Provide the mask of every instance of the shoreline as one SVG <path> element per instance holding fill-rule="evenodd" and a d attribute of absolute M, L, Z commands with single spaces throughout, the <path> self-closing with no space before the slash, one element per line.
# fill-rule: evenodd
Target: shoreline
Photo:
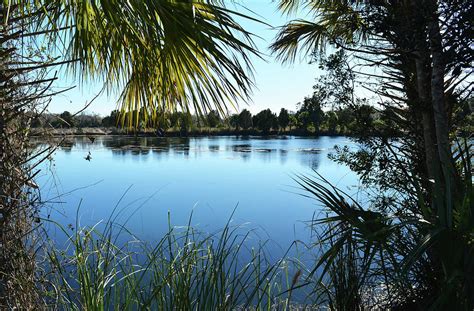
<path fill-rule="evenodd" d="M 196 129 L 185 132 L 177 130 L 169 130 L 162 133 L 152 129 L 133 132 L 118 128 L 102 128 L 78 128 L 56 129 L 51 129 L 33 128 L 31 131 L 31 136 L 36 137 L 47 136 L 58 137 L 71 136 L 75 137 L 86 136 L 113 136 L 136 137 L 193 137 L 216 136 L 260 136 L 264 137 L 281 136 L 293 136 L 308 137 L 331 136 L 335 137 L 346 136 L 350 137 L 352 135 L 344 133 L 331 133 L 326 131 L 317 133 L 313 133 L 298 129 L 278 131 L 263 132 L 255 129 L 245 130 L 221 129 Z"/>

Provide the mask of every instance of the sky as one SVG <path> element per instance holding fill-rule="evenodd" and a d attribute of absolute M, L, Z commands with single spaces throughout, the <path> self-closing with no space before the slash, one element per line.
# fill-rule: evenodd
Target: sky
<path fill-rule="evenodd" d="M 253 62 L 256 88 L 255 86 L 251 100 L 248 104 L 241 103 L 238 110 L 249 109 L 253 114 L 268 108 L 277 113 L 282 107 L 292 111 L 296 111 L 296 104 L 312 93 L 312 87 L 315 83 L 315 80 L 321 73 L 316 64 L 309 64 L 309 59 L 302 59 L 298 58 L 294 64 L 281 64 L 271 54 L 269 48 L 277 33 L 277 27 L 284 25 L 286 21 L 296 16 L 287 17 L 277 10 L 277 4 L 271 0 L 243 0 L 239 2 L 256 15 L 251 15 L 274 27 L 250 21 L 242 21 L 236 18 L 245 29 L 260 37 L 254 39 L 258 49 L 263 55 L 264 60 L 253 56 Z M 77 86 L 72 90 L 54 97 L 49 107 L 49 112 L 58 113 L 67 110 L 73 113 L 80 110 L 95 97 L 101 88 L 101 84 L 87 83 L 81 86 L 72 79 L 62 74 L 59 83 L 60 87 Z M 96 113 L 103 116 L 108 115 L 110 111 L 117 108 L 117 94 L 103 94 L 95 99 L 85 111 L 89 113 Z M 229 7 L 246 14 L 253 14 L 240 6 Z"/>

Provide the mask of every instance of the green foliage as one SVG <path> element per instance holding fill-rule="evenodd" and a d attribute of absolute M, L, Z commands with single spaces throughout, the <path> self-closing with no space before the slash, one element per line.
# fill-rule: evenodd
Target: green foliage
<path fill-rule="evenodd" d="M 217 127 L 220 123 L 221 121 L 218 113 L 214 110 L 213 110 L 208 113 L 206 118 L 207 124 L 209 127 L 213 128 Z"/>
<path fill-rule="evenodd" d="M 229 125 L 235 129 L 238 130 L 240 128 L 239 119 L 239 115 L 237 114 L 232 114 L 228 119 Z"/>
<path fill-rule="evenodd" d="M 59 115 L 52 123 L 51 121 L 52 126 L 57 128 L 58 127 L 62 127 L 67 128 L 74 127 L 74 120 L 72 115 L 69 111 L 65 111 Z"/>
<path fill-rule="evenodd" d="M 247 109 L 243 109 L 239 114 L 234 114 L 227 118 L 227 124 L 237 130 L 258 130 L 267 135 L 272 129 L 281 131 L 296 130 L 294 133 L 342 135 L 364 135 L 369 132 L 379 136 L 383 132 L 388 137 L 394 136 L 399 133 L 393 130 L 396 126 L 389 116 L 391 112 L 383 110 L 378 113 L 374 108 L 367 105 L 362 100 L 358 100 L 356 104 L 352 104 L 348 107 L 335 107 L 329 99 L 341 98 L 346 91 L 336 94 L 328 84 L 325 90 L 320 81 L 314 88 L 319 90 L 313 93 L 312 97 L 306 97 L 302 104 L 298 104 L 299 110 L 295 113 L 290 114 L 287 109 L 281 108 L 279 115 L 275 119 L 275 114 L 267 109 L 254 116 Z M 184 135 L 194 128 L 201 128 L 203 119 L 196 115 L 192 115 L 184 121 L 182 112 L 167 112 L 156 119 L 147 119 L 146 112 L 143 108 L 139 112 L 133 110 L 124 115 L 117 110 L 112 111 L 109 116 L 103 118 L 100 124 L 106 127 L 122 126 L 122 122 L 136 124 L 135 130 L 155 129 L 168 130 L 179 130 Z M 98 127 L 97 116 L 82 114 L 67 122 L 77 127 Z M 224 124 L 216 110 L 211 110 L 204 120 L 204 124 L 210 128 L 218 127 Z M 67 125 L 58 119 L 52 123 L 57 127 Z M 333 106 L 332 110 L 325 111 L 321 110 L 323 105 Z M 329 74 L 321 77 L 326 82 L 330 81 Z M 376 122 L 376 132 L 372 128 L 372 122 Z M 334 67 L 330 70 L 338 71 L 338 68 Z M 38 127 L 43 123 L 37 120 Z M 344 62 L 335 62 L 340 65 Z M 257 125 L 257 120 L 262 123 Z"/>
<path fill-rule="evenodd" d="M 103 118 L 102 121 L 102 125 L 106 127 L 111 127 L 116 126 L 118 125 L 119 115 L 119 111 L 115 110 L 112 110 L 109 116 Z"/>
<path fill-rule="evenodd" d="M 329 291 L 338 290 L 338 286 L 346 286 L 346 279 L 341 280 L 334 269 L 344 268 L 344 274 L 349 269 L 358 273 L 350 283 L 358 289 L 349 296 L 349 291 L 337 300 L 355 299 L 359 300 L 364 291 L 376 284 L 390 284 L 388 288 L 378 292 L 379 297 L 384 297 L 385 303 L 398 305 L 403 308 L 410 307 L 412 298 L 420 306 L 443 310 L 449 306 L 457 310 L 470 310 L 474 305 L 472 293 L 474 289 L 473 282 L 474 263 L 472 257 L 474 250 L 474 214 L 471 161 L 472 157 L 467 140 L 459 149 L 459 174 L 462 178 L 456 196 L 451 196 L 447 204 L 436 209 L 452 208 L 449 221 L 433 218 L 432 207 L 424 200 L 422 193 L 416 193 L 421 187 L 417 180 L 407 176 L 412 181 L 415 200 L 409 202 L 415 205 L 407 209 L 405 203 L 389 200 L 363 207 L 342 191 L 332 186 L 324 186 L 328 182 L 320 176 L 312 177 L 301 176 L 298 181 L 305 190 L 332 213 L 314 222 L 323 252 L 314 270 L 323 269 L 322 279 L 326 275 L 333 284 L 327 287 Z M 418 283 L 418 287 L 408 288 L 412 282 Z M 413 211 L 418 211 L 418 215 L 414 216 Z M 434 266 L 440 269 L 433 271 Z M 446 223 L 452 223 L 451 228 Z"/>
<path fill-rule="evenodd" d="M 254 125 L 252 120 L 252 116 L 250 112 L 246 109 L 243 109 L 239 115 L 238 117 L 238 121 L 239 127 L 240 127 L 245 130 L 249 129 L 250 128 Z"/>
<path fill-rule="evenodd" d="M 170 125 L 173 128 L 177 128 L 179 125 L 180 114 L 177 112 L 173 112 L 175 113 L 171 113 L 169 117 Z"/>
<path fill-rule="evenodd" d="M 185 135 L 188 133 L 192 126 L 192 118 L 191 114 L 184 112 L 178 112 L 178 122 L 181 134 Z"/>
<path fill-rule="evenodd" d="M 324 114 L 321 105 L 320 99 L 315 94 L 311 97 L 306 97 L 303 102 L 304 103 L 299 104 L 299 109 L 297 113 L 298 122 L 301 127 L 305 130 L 312 128 L 318 133 Z"/>
<path fill-rule="evenodd" d="M 338 114 L 334 111 L 330 111 L 326 113 L 324 119 L 322 126 L 330 133 L 335 133 L 337 132 L 338 122 Z"/>
<path fill-rule="evenodd" d="M 281 0 L 278 7 L 285 13 L 290 14 L 297 11 L 304 6 L 312 13 L 313 20 L 309 21 L 301 19 L 291 21 L 282 27 L 275 41 L 270 47 L 280 60 L 291 62 L 295 60 L 297 53 L 302 51 L 306 55 L 310 55 L 317 51 L 323 53 L 327 45 L 336 43 L 349 45 L 356 41 L 365 41 L 367 37 L 366 21 L 362 18 L 360 13 L 364 8 L 364 1 L 349 2 L 345 1 L 329 1 L 318 0 L 309 2 L 302 0 Z"/>
<path fill-rule="evenodd" d="M 82 113 L 74 117 L 74 122 L 76 127 L 97 127 L 101 126 L 102 120 L 98 115 L 94 114 L 88 114 Z"/>
<path fill-rule="evenodd" d="M 349 63 L 349 58 L 347 54 L 342 48 L 327 56 L 321 55 L 319 57 L 319 69 L 325 71 L 325 74 L 320 76 L 317 80 L 317 83 L 313 86 L 314 96 L 318 98 L 322 107 L 332 107 L 333 109 L 337 108 L 350 107 L 356 104 L 354 95 L 355 87 L 355 75 Z M 317 54 L 315 54 L 314 59 L 318 59 Z"/>
<path fill-rule="evenodd" d="M 339 120 L 337 111 L 343 109 L 349 109 L 344 112 L 353 113 L 350 109 L 354 109 L 356 103 L 354 100 L 354 76 L 352 71 L 348 65 L 348 58 L 343 50 L 339 50 L 327 57 L 320 57 L 320 69 L 326 71 L 326 75 L 321 75 L 313 87 L 313 94 L 309 97 L 305 97 L 304 102 L 299 104 L 299 108 L 297 116 L 300 127 L 306 130 L 311 127 L 317 132 L 323 130 L 331 134 L 335 134 L 339 123 L 339 133 L 352 133 L 352 129 L 348 129 L 349 123 L 343 123 L 344 119 Z M 326 113 L 321 109 L 324 107 L 331 107 L 331 110 Z"/>
<path fill-rule="evenodd" d="M 283 107 L 275 120 L 275 114 L 267 115 L 271 120 L 267 126 L 271 126 L 266 133 L 271 129 L 284 131 L 293 130 L 300 134 L 302 129 L 305 133 L 326 134 L 360 135 L 366 133 L 372 132 L 376 135 L 383 133 L 389 137 L 399 134 L 397 127 L 389 116 L 391 112 L 383 110 L 379 112 L 369 106 L 353 106 L 353 108 L 337 108 L 337 110 L 329 110 L 325 112 L 320 109 L 315 113 L 311 114 L 311 100 L 307 99 L 307 105 L 301 105 L 301 109 L 296 114 L 291 114 Z M 131 122 L 136 124 L 135 130 L 159 129 L 164 130 L 182 130 L 183 135 L 192 129 L 201 128 L 203 119 L 195 115 L 191 115 L 184 121 L 182 112 L 166 113 L 157 119 L 146 121 L 143 108 L 139 113 L 135 110 L 128 113 L 124 116 L 120 116 L 120 112 L 116 110 L 111 111 L 110 115 L 100 119 L 97 115 L 82 113 L 73 117 L 70 113 L 66 112 L 60 115 L 46 114 L 33 119 L 33 127 L 40 127 L 50 123 L 55 127 L 69 127 L 69 123 L 78 128 L 89 127 L 121 127 L 121 119 L 126 123 Z M 244 109 L 240 114 L 235 114 L 228 117 L 226 122 L 222 121 L 216 110 L 208 112 L 203 124 L 211 128 L 222 127 L 226 123 L 237 130 L 248 130 L 257 129 L 262 131 L 258 126 L 253 124 L 253 117 L 249 110 Z M 371 129 L 374 123 L 376 130 Z M 316 126 L 319 119 L 319 126 Z"/>
<path fill-rule="evenodd" d="M 250 249 L 246 248 L 251 232 L 242 233 L 241 227 L 231 227 L 229 223 L 220 231 L 213 234 L 204 234 L 192 227 L 190 217 L 188 226 L 179 228 L 169 225 L 169 231 L 153 245 L 136 240 L 121 226 L 115 226 L 110 220 L 103 228 L 98 224 L 91 228 L 76 228 L 74 232 L 61 228 L 68 237 L 68 246 L 66 250 L 60 251 L 54 248 L 48 254 L 51 271 L 49 277 L 54 289 L 50 292 L 53 304 L 61 309 L 76 310 L 220 310 L 251 309 L 264 310 L 279 309 L 288 310 L 292 301 L 291 296 L 296 287 L 304 285 L 299 279 L 303 268 L 297 263 L 285 258 L 272 263 L 268 259 L 263 245 Z M 131 240 L 123 245 L 117 245 L 118 237 L 130 236 Z M 315 302 L 310 298 L 308 303 Z"/>
<path fill-rule="evenodd" d="M 399 309 L 472 310 L 474 306 L 472 272 L 474 265 L 472 239 L 474 224 L 472 220 L 472 204 L 471 147 L 466 143 L 460 148 L 455 135 L 469 122 L 469 110 L 464 103 L 472 94 L 472 83 L 468 82 L 471 66 L 465 62 L 472 59 L 472 51 L 467 47 L 469 28 L 465 23 L 472 14 L 472 5 L 464 1 L 337 1 L 291 1 L 280 1 L 280 9 L 288 14 L 304 6 L 310 20 L 294 20 L 283 26 L 272 48 L 283 61 L 293 61 L 298 51 L 320 58 L 320 64 L 330 73 L 318 80 L 314 93 L 322 105 L 340 105 L 340 124 L 345 124 L 356 138 L 359 148 L 336 148 L 334 159 L 350 166 L 373 193 L 363 207 L 356 203 L 348 204 L 350 198 L 332 187 L 324 187 L 314 178 L 301 180 L 301 185 L 330 210 L 327 217 L 319 220 L 320 240 L 326 247 L 318 265 L 329 278 L 328 293 L 341 303 L 333 304 L 342 309 L 371 309 L 370 301 L 364 301 L 361 307 L 358 303 L 367 288 L 381 288 L 368 297 L 381 299 L 375 306 L 382 309 Z M 363 82 L 360 86 L 374 94 L 380 109 L 375 109 L 374 103 L 357 97 L 354 90 L 356 72 Z M 321 56 L 328 45 L 341 49 L 328 58 Z M 351 54 L 352 62 L 347 62 L 343 50 Z M 347 295 L 338 295 L 341 289 L 345 290 Z M 307 113 L 300 121 L 310 119 Z M 345 286 L 350 279 L 353 286 Z"/>
<path fill-rule="evenodd" d="M 286 129 L 290 123 L 290 116 L 287 109 L 283 108 L 282 107 L 278 116 L 278 124 L 281 129 Z"/>
<path fill-rule="evenodd" d="M 298 127 L 299 124 L 296 115 L 292 114 L 290 115 L 289 116 L 289 123 L 290 129 L 293 127 Z"/>
<path fill-rule="evenodd" d="M 121 92 L 120 101 L 121 122 L 125 124 L 125 115 L 133 111 L 144 111 L 145 123 L 167 112 L 179 110 L 188 111 L 192 109 L 200 115 L 213 109 L 223 113 L 228 106 L 235 106 L 238 100 L 248 100 L 252 86 L 250 56 L 258 54 L 252 41 L 252 34 L 244 30 L 233 18 L 237 17 L 259 22 L 252 18 L 225 8 L 221 1 L 131 1 L 124 4 L 118 1 L 53 1 L 49 0 L 35 1 L 10 1 L 6 5 L 12 5 L 25 15 L 31 17 L 28 24 L 32 31 L 44 35 L 37 36 L 39 41 L 48 43 L 50 55 L 60 55 L 72 74 L 84 81 L 103 81 L 105 90 Z M 135 127 L 139 125 L 137 119 L 128 117 L 126 126 Z"/>
<path fill-rule="evenodd" d="M 269 109 L 267 109 L 260 112 L 252 118 L 253 123 L 255 127 L 262 131 L 262 132 L 267 133 L 273 128 L 273 129 L 277 129 L 278 127 L 278 121 L 277 116 Z"/>

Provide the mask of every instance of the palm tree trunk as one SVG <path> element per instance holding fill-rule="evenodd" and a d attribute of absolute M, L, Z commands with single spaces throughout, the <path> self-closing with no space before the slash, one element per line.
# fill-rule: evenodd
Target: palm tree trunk
<path fill-rule="evenodd" d="M 428 192 L 428 198 L 433 210 L 437 208 L 434 205 L 434 195 L 444 192 L 444 183 L 439 182 L 442 179 L 440 159 L 437 147 L 437 138 L 434 121 L 431 94 L 431 78 L 430 76 L 432 68 L 429 60 L 430 52 L 426 43 L 426 34 L 423 25 L 420 25 L 419 35 L 416 37 L 417 45 L 415 55 L 416 76 L 418 99 L 418 108 L 421 113 L 421 120 L 422 124 L 425 160 L 428 180 L 425 187 Z"/>
<path fill-rule="evenodd" d="M 438 182 L 443 183 L 444 193 L 438 195 L 441 195 L 439 216 L 441 223 L 451 227 L 452 223 L 452 207 L 451 205 L 454 187 L 454 167 L 452 163 L 452 158 L 451 147 L 449 137 L 449 123 L 445 100 L 445 90 L 444 86 L 445 68 L 445 63 L 443 57 L 443 48 L 442 37 L 440 31 L 436 2 L 433 0 L 431 15 L 428 24 L 428 34 L 432 61 L 431 84 L 431 97 L 436 135 L 437 149 L 442 170 L 443 177 Z"/>
<path fill-rule="evenodd" d="M 450 161 L 451 155 L 449 139 L 448 117 L 446 111 L 444 92 L 444 86 L 445 66 L 443 58 L 442 43 L 437 17 L 435 17 L 430 21 L 429 28 L 430 47 L 432 58 L 431 94 L 436 130 L 439 155 L 443 166 L 448 168 Z"/>
<path fill-rule="evenodd" d="M 415 64 L 416 62 L 417 91 L 420 103 L 420 107 L 422 118 L 423 135 L 426 164 L 429 179 L 434 179 L 438 177 L 439 167 L 439 157 L 436 148 L 436 134 L 434 126 L 433 111 L 431 104 L 430 87 L 430 81 L 429 72 L 430 68 L 426 58 L 428 51 L 417 50 Z"/>

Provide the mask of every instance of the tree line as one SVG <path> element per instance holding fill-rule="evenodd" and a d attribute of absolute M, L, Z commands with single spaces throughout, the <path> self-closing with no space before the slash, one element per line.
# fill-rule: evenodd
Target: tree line
<path fill-rule="evenodd" d="M 357 115 L 366 114 L 365 123 L 380 124 L 384 123 L 383 115 L 368 105 L 361 106 L 358 110 L 343 108 L 335 110 L 323 111 L 316 100 L 307 96 L 297 112 L 292 112 L 282 107 L 278 114 L 269 109 L 265 109 L 253 115 L 249 110 L 244 109 L 239 113 L 221 117 L 217 111 L 212 110 L 203 116 L 180 112 L 169 113 L 160 123 L 141 121 L 136 129 L 142 130 L 146 129 L 177 130 L 190 131 L 196 129 L 208 128 L 213 129 L 228 129 L 238 132 L 257 131 L 263 134 L 278 132 L 287 132 L 313 134 L 350 135 L 354 132 L 356 128 L 361 126 L 361 121 Z M 45 114 L 33 121 L 33 127 L 50 126 L 54 128 L 73 128 L 122 127 L 118 110 L 113 110 L 107 117 L 101 117 L 100 115 L 83 113 L 75 116 L 68 111 L 57 114 Z"/>

